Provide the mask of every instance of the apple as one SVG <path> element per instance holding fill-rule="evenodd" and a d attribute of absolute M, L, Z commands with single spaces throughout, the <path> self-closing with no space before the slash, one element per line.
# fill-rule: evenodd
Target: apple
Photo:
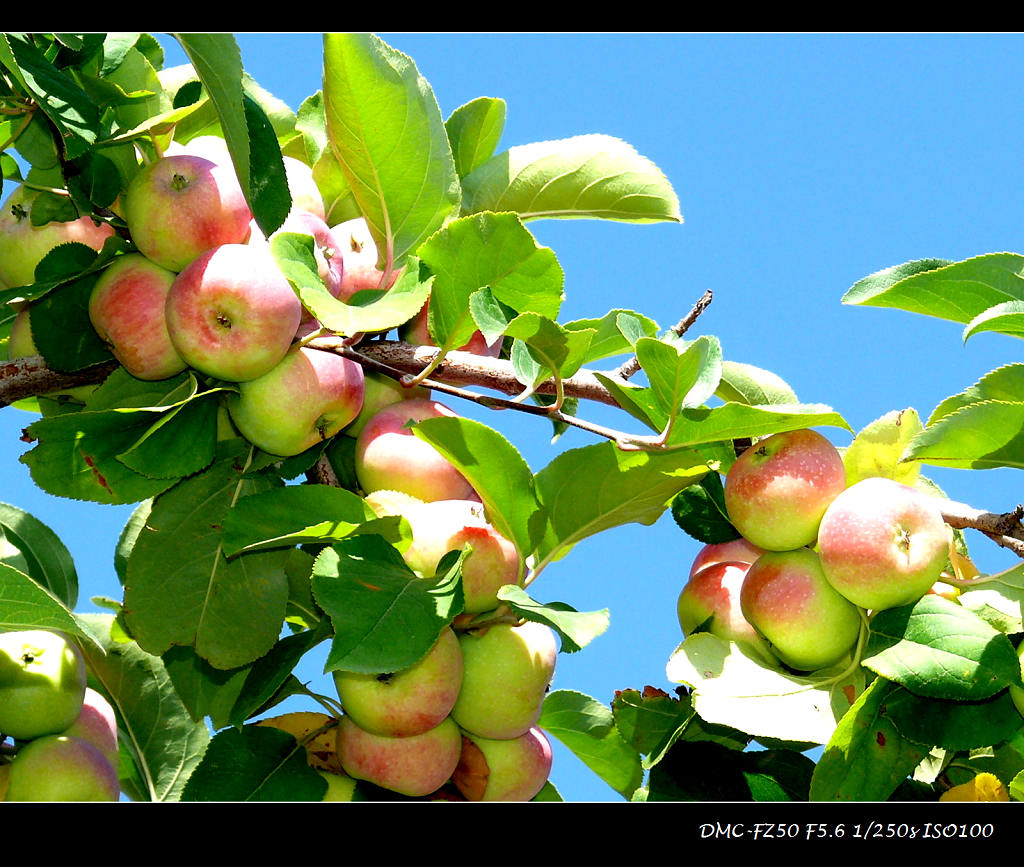
<path fill-rule="evenodd" d="M 355 798 L 356 780 L 346 774 L 317 769 L 318 774 L 327 782 L 327 789 L 322 799 L 323 802 L 352 802 Z"/>
<path fill-rule="evenodd" d="M 61 734 L 77 737 L 91 744 L 99 750 L 116 770 L 119 760 L 117 719 L 113 708 L 103 695 L 88 686 L 85 691 L 82 709 L 78 716 Z"/>
<path fill-rule="evenodd" d="M 813 671 L 836 663 L 849 653 L 858 639 L 862 618 L 856 606 L 836 592 L 826 579 L 817 553 L 808 547 L 789 551 L 767 552 L 749 567 L 740 590 L 741 613 L 767 641 L 773 653 L 787 665 L 801 671 Z"/>
<path fill-rule="evenodd" d="M 87 741 L 72 736 L 53 734 L 37 738 L 22 746 L 9 767 L 9 784 L 6 800 L 10 802 L 95 801 L 118 801 L 120 788 L 116 771 L 99 750 Z"/>
<path fill-rule="evenodd" d="M 399 490 L 426 501 L 446 499 L 471 499 L 476 494 L 466 478 L 432 446 L 412 434 L 409 425 L 427 418 L 457 417 L 452 410 L 440 402 L 424 399 L 410 399 L 386 407 L 371 418 L 357 438 L 355 448 L 355 472 L 360 485 L 366 493 L 378 490 Z"/>
<path fill-rule="evenodd" d="M 242 243 L 247 239 L 252 215 L 232 167 L 218 164 L 205 158 L 189 154 L 177 154 L 154 161 L 140 170 L 128 185 L 123 206 L 124 214 L 133 241 L 143 254 L 168 270 L 179 272 L 200 255 L 221 245 Z"/>
<path fill-rule="evenodd" d="M 81 650 L 72 642 L 59 633 L 45 630 L 25 630 L 0 633 L 0 732 L 20 740 L 28 740 L 63 731 L 74 722 L 82 709 L 86 686 L 86 666 Z"/>
<path fill-rule="evenodd" d="M 129 373 L 141 380 L 159 380 L 168 378 L 184 371 L 187 367 L 171 340 L 167 327 L 165 311 L 167 295 L 177 275 L 138 253 L 118 257 L 99 277 L 90 296 L 88 310 L 91 322 L 100 338 L 109 345 L 113 354 Z"/>
<path fill-rule="evenodd" d="M 267 250 L 242 244 L 224 244 L 207 251 L 194 260 L 177 276 L 167 296 L 166 313 L 168 330 L 174 345 L 189 366 L 218 379 L 237 382 L 254 379 L 268 372 L 283 359 L 288 351 L 302 315 L 302 306 L 291 285 L 278 268 L 272 255 Z"/>
<path fill-rule="evenodd" d="M 417 315 L 399 328 L 399 338 L 405 342 L 416 345 L 436 346 L 428 330 L 429 298 Z M 467 343 L 457 350 L 495 358 L 499 357 L 503 344 L 503 338 L 499 337 L 489 345 L 480 331 L 475 331 Z"/>
<path fill-rule="evenodd" d="M 344 265 L 341 299 L 346 301 L 358 291 L 391 288 L 400 273 L 401 269 L 393 269 L 386 286 L 382 284 L 384 273 L 378 266 L 378 251 L 365 219 L 360 217 L 331 226 L 332 233 L 340 244 Z"/>
<path fill-rule="evenodd" d="M 463 685 L 452 712 L 452 718 L 468 733 L 491 739 L 506 739 L 518 737 L 527 732 L 539 719 L 543 700 L 553 676 L 557 657 L 557 645 L 554 632 L 544 624 L 526 620 L 518 626 L 503 621 L 476 631 L 467 631 L 460 635 L 464 664 Z"/>
<path fill-rule="evenodd" d="M 62 243 L 75 242 L 84 244 L 97 251 L 101 250 L 106 239 L 114 235 L 114 229 L 107 223 L 94 221 L 90 216 L 83 216 L 73 221 L 61 222 L 49 222 L 41 226 L 33 226 L 31 222 L 31 209 L 39 193 L 19 185 L 0 207 L 0 282 L 12 288 L 35 283 L 35 268 L 50 250 Z"/>
<path fill-rule="evenodd" d="M 939 578 L 948 560 L 950 533 L 933 498 L 918 490 L 886 478 L 866 478 L 851 486 L 835 498 L 823 517 L 819 531 L 818 546 L 825 575 L 832 586 L 845 597 L 862 608 L 876 610 L 910 604 L 928 592 Z"/>
<path fill-rule="evenodd" d="M 343 431 L 346 436 L 357 437 L 371 417 L 383 408 L 407 399 L 430 399 L 430 390 L 419 385 L 408 389 L 395 379 L 372 371 L 364 371 L 364 402 L 359 414 Z"/>
<path fill-rule="evenodd" d="M 449 714 L 457 698 L 462 681 L 463 663 L 459 642 L 454 632 L 446 626 L 428 654 L 411 666 L 395 673 L 371 674 L 335 670 L 333 677 L 344 712 L 361 728 L 374 734 L 401 737 L 421 734 L 439 725 Z"/>
<path fill-rule="evenodd" d="M 348 716 L 342 716 L 337 733 L 337 752 L 345 772 L 350 776 L 411 797 L 422 797 L 434 792 L 448 781 L 456 767 L 461 753 L 462 739 L 459 729 L 451 717 L 447 717 L 437 726 L 423 733 L 407 737 L 392 737 L 370 733 L 362 729 Z"/>
<path fill-rule="evenodd" d="M 707 632 L 725 640 L 737 642 L 750 650 L 764 662 L 774 666 L 778 664 L 764 639 L 743 615 L 740 602 L 741 588 L 751 563 L 723 561 L 711 563 L 691 576 L 679 595 L 677 602 L 677 615 L 683 634 L 689 636 L 705 623 Z"/>
<path fill-rule="evenodd" d="M 441 559 L 449 550 L 460 550 L 467 544 L 473 549 L 462 563 L 462 579 L 465 601 L 464 612 L 478 613 L 495 608 L 498 604 L 497 593 L 501 586 L 520 583 L 522 564 L 517 548 L 485 519 L 482 504 L 474 500 L 439 500 L 425 503 L 400 511 L 410 523 L 413 535 L 412 545 L 402 554 L 406 563 L 415 571 L 426 577 L 433 576 Z"/>
<path fill-rule="evenodd" d="M 737 562 L 751 564 L 765 551 L 742 537 L 737 539 L 722 543 L 710 543 L 703 546 L 692 562 L 689 575 L 691 577 L 703 569 L 716 563 L 729 562 Z"/>
<path fill-rule="evenodd" d="M 814 543 L 822 516 L 829 504 L 846 486 L 845 470 L 840 453 L 824 436 L 812 430 L 804 429 L 774 434 L 754 444 L 739 457 L 727 473 L 724 490 L 726 508 L 732 522 L 741 535 L 756 546 L 775 551 L 796 549 Z"/>
<path fill-rule="evenodd" d="M 463 734 L 463 746 L 459 762 L 452 776 L 455 786 L 467 801 L 510 802 L 528 802 L 542 789 L 550 774 L 553 756 L 550 742 L 542 731 L 534 725 L 522 736 L 510 739 L 488 739 L 469 734 Z"/>
<path fill-rule="evenodd" d="M 227 404 L 232 422 L 241 434 L 260 449 L 275 455 L 288 456 L 295 455 L 335 435 L 356 417 L 363 401 L 363 370 L 358 363 L 333 353 L 296 345 L 289 349 L 283 359 L 263 375 L 238 383 L 239 393 L 228 397 Z"/>

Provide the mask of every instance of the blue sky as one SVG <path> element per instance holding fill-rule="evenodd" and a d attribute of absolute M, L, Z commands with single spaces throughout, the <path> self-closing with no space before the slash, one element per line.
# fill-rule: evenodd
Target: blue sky
<path fill-rule="evenodd" d="M 409 54 L 432 85 L 444 116 L 476 96 L 502 96 L 509 106 L 502 147 L 595 131 L 624 138 L 663 169 L 680 197 L 683 225 L 633 225 L 576 220 L 531 222 L 537 240 L 553 248 L 566 273 L 564 319 L 599 316 L 616 306 L 632 307 L 668 327 L 682 317 L 707 288 L 716 298 L 690 335 L 713 334 L 721 340 L 725 357 L 769 369 L 790 383 L 802 401 L 829 404 L 856 430 L 890 410 L 914 407 L 925 418 L 944 397 L 963 390 L 992 368 L 1018 359 L 1021 345 L 1008 337 L 982 333 L 963 345 L 959 325 L 896 311 L 841 306 L 840 297 L 857 280 L 882 268 L 918 258 L 960 259 L 996 251 L 1020 252 L 1024 115 L 1016 106 L 1024 79 L 1024 35 L 990 35 L 380 34 L 389 44 Z M 652 528 L 628 526 L 585 541 L 530 588 L 543 601 L 565 601 L 582 610 L 610 608 L 611 629 L 578 654 L 561 656 L 553 687 L 578 690 L 608 703 L 618 689 L 652 684 L 670 690 L 664 665 L 680 638 L 674 603 L 699 544 L 680 532 L 667 514 Z M 59 532 L 74 555 L 82 584 L 80 610 L 93 610 L 88 597 L 120 593 L 112 564 L 114 545 L 130 510 L 60 500 L 37 491 L 17 458 L 26 448 L 17 435 L 32 417 L 8 408 L 0 412 L 0 499 L 31 512 Z M 293 108 L 321 85 L 321 42 L 319 34 L 247 34 L 238 38 L 247 71 Z M 926 471 L 954 499 L 1005 512 L 1024 499 L 1013 471 Z M 452 408 L 498 427 L 518 446 L 535 472 L 562 450 L 594 441 L 574 430 L 552 447 L 549 426 L 529 417 L 487 415 L 451 402 Z M 567 800 L 617 800 L 616 794 L 560 748 L 551 778 Z M 1015 558 L 974 533 L 967 540 L 984 572 L 1012 566 Z M 601 423 L 629 425 L 615 414 L 587 407 L 580 412 Z M 851 436 L 838 429 L 821 429 L 840 447 Z"/>

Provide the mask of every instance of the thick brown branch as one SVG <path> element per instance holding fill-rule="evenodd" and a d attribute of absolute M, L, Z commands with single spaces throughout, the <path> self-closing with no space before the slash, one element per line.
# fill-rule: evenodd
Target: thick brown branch
<path fill-rule="evenodd" d="M 1019 504 L 1009 513 L 994 513 L 976 509 L 964 503 L 946 500 L 942 502 L 940 509 L 946 524 L 957 529 L 975 529 L 992 539 L 995 543 L 1012 551 L 1024 560 L 1024 507 Z"/>
<path fill-rule="evenodd" d="M 102 383 L 118 365 L 116 361 L 107 362 L 72 373 L 64 373 L 48 368 L 41 356 L 31 356 L 7 362 L 0 362 L 0 408 L 27 397 L 66 389 L 77 386 Z"/>

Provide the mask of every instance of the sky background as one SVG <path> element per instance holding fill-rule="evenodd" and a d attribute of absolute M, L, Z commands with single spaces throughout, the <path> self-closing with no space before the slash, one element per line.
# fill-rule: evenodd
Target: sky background
<path fill-rule="evenodd" d="M 380 34 L 387 43 L 411 56 L 434 90 L 444 117 L 477 96 L 502 97 L 508 104 L 502 147 L 595 132 L 624 138 L 663 170 L 679 196 L 684 224 L 637 225 L 589 220 L 533 221 L 528 225 L 540 243 L 553 248 L 566 274 L 562 320 L 599 316 L 616 307 L 631 307 L 667 328 L 684 316 L 707 288 L 715 300 L 688 335 L 715 334 L 726 358 L 769 369 L 787 381 L 803 402 L 829 404 L 857 430 L 890 410 L 914 407 L 924 419 L 941 400 L 968 387 L 994 367 L 1019 359 L 1021 344 L 1006 335 L 980 334 L 963 345 L 960 325 L 893 310 L 842 306 L 839 298 L 859 278 L 893 265 L 920 258 L 962 259 L 989 252 L 1021 252 L 1024 113 L 1016 108 L 1024 81 L 1024 35 Z M 552 688 L 579 690 L 608 704 L 617 690 L 652 685 L 671 691 L 664 666 L 681 637 L 675 601 L 700 544 L 680 531 L 667 513 L 654 527 L 628 526 L 585 540 L 530 588 L 541 601 L 564 601 L 580 610 L 611 609 L 611 628 L 579 653 L 560 656 Z M 0 499 L 30 512 L 58 532 L 74 556 L 81 584 L 79 611 L 95 611 L 90 596 L 121 596 L 113 565 L 114 546 L 131 509 L 57 499 L 36 489 L 19 457 L 27 448 L 17 437 L 34 416 L 10 408 L 0 411 Z M 247 72 L 294 109 L 322 84 L 321 34 L 248 34 L 237 36 Z M 450 407 L 498 428 L 519 448 L 535 473 L 563 450 L 596 441 L 574 429 L 552 446 L 547 422 L 509 412 L 498 416 L 451 398 Z M 1010 470 L 962 471 L 924 468 L 950 497 L 993 511 L 1008 511 L 1024 499 L 1019 474 Z M 566 800 L 620 800 L 617 794 L 557 743 L 552 780 Z M 985 573 L 1015 565 L 1015 557 L 972 532 L 967 543 Z M 638 431 L 626 415 L 583 405 L 581 416 Z M 299 674 L 333 695 L 318 655 Z M 163 37 L 169 67 L 184 60 L 172 39 Z M 819 429 L 840 447 L 852 436 L 839 428 Z"/>

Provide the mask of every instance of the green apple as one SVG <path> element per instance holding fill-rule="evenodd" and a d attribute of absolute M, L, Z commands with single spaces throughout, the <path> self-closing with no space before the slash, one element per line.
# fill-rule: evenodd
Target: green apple
<path fill-rule="evenodd" d="M 100 801 L 118 801 L 120 791 L 117 774 L 113 767 L 96 747 L 82 739 L 61 734 L 40 737 L 23 745 L 10 765 L 8 790 L 6 800 L 10 802 Z"/>
<path fill-rule="evenodd" d="M 369 420 L 378 412 L 386 407 L 407 399 L 430 399 L 430 390 L 420 386 L 407 388 L 394 379 L 372 371 L 364 371 L 364 399 L 362 408 L 356 418 L 344 429 L 343 434 L 356 438 Z"/>
<path fill-rule="evenodd" d="M 179 272 L 203 253 L 224 244 L 240 244 L 248 238 L 252 214 L 231 165 L 223 166 L 202 157 L 189 154 L 177 154 L 154 161 L 140 170 L 128 185 L 123 202 L 123 212 L 132 238 L 141 253 L 168 270 Z"/>
<path fill-rule="evenodd" d="M 63 731 L 74 722 L 82 709 L 86 687 L 86 666 L 81 650 L 61 634 L 44 630 L 9 631 L 0 635 L 0 732 L 20 740 L 28 740 Z"/>
<path fill-rule="evenodd" d="M 422 797 L 433 793 L 447 782 L 458 764 L 462 743 L 461 732 L 451 717 L 447 717 L 437 726 L 423 733 L 407 737 L 391 737 L 373 734 L 362 729 L 349 717 L 343 716 L 339 723 L 337 734 L 337 752 L 345 772 L 351 777 L 371 782 L 386 789 L 412 797 Z"/>
<path fill-rule="evenodd" d="M 356 417 L 363 401 L 363 370 L 359 364 L 336 354 L 294 344 L 279 363 L 262 375 L 238 384 L 239 394 L 228 397 L 227 406 L 233 423 L 240 433 L 258 447 L 272 454 L 284 456 L 295 455 L 335 435 Z"/>
<path fill-rule="evenodd" d="M 428 653 L 411 667 L 392 673 L 376 674 L 335 671 L 333 677 L 342 706 L 347 716 L 364 730 L 375 734 L 396 737 L 406 737 L 423 733 L 438 726 L 449 714 L 457 699 L 462 681 L 463 663 L 459 641 L 453 631 L 445 627 Z"/>
<path fill-rule="evenodd" d="M 951 536 L 934 498 L 916 489 L 885 478 L 867 478 L 846 489 L 831 503 L 821 522 L 818 545 L 825 576 L 838 592 L 861 608 L 879 610 L 913 603 L 928 592 L 939 578 L 948 560 Z"/>
<path fill-rule="evenodd" d="M 476 493 L 464 476 L 432 446 L 414 435 L 408 426 L 424 419 L 457 416 L 450 408 L 436 401 L 411 399 L 385 407 L 370 419 L 357 438 L 355 452 L 355 472 L 360 485 L 365 493 L 381 490 L 399 490 L 423 500 L 472 499 Z"/>
<path fill-rule="evenodd" d="M 497 623 L 477 631 L 469 631 L 460 635 L 464 664 L 463 684 L 452 712 L 452 717 L 466 732 L 486 738 L 505 739 L 518 737 L 526 733 L 539 719 L 543 700 L 553 676 L 557 657 L 557 644 L 554 632 L 544 624 L 525 620 L 522 624 Z"/>
<path fill-rule="evenodd" d="M 168 333 L 165 311 L 167 295 L 177 275 L 136 252 L 120 257 L 101 273 L 90 295 L 88 310 L 90 319 L 99 337 L 110 346 L 112 353 L 130 374 L 142 380 L 159 380 L 168 378 L 185 370 L 187 365 L 177 351 Z"/>
<path fill-rule="evenodd" d="M 190 366 L 213 377 L 233 382 L 248 381 L 267 373 L 284 358 L 293 340 L 303 309 L 298 297 L 267 249 L 241 244 L 224 244 L 202 254 L 188 264 L 178 275 L 168 292 L 166 310 L 168 331 L 176 349 Z"/>
<path fill-rule="evenodd" d="M 62 243 L 79 242 L 99 252 L 107 238 L 115 234 L 110 224 L 94 221 L 89 215 L 65 222 L 50 222 L 34 227 L 31 222 L 31 210 L 39 193 L 19 185 L 0 207 L 0 281 L 12 288 L 35 283 L 35 268 L 50 250 Z"/>
<path fill-rule="evenodd" d="M 725 505 L 730 519 L 742 536 L 755 545 L 768 550 L 790 550 L 813 544 L 823 515 L 831 502 L 846 486 L 845 468 L 839 451 L 823 436 L 815 431 L 804 429 L 774 434 L 754 444 L 739 457 L 727 473 L 724 488 Z"/>
<path fill-rule="evenodd" d="M 817 553 L 808 547 L 790 551 L 765 553 L 748 569 L 740 590 L 740 603 L 743 616 L 769 643 L 774 654 L 790 667 L 802 671 L 812 671 L 837 663 L 851 651 L 859 636 L 862 621 L 857 607 L 835 591 L 826 579 Z"/>
<path fill-rule="evenodd" d="M 452 777 L 454 785 L 468 801 L 526 802 L 532 799 L 543 787 L 549 776 L 552 764 L 552 750 L 550 742 L 542 731 L 534 725 L 522 736 L 510 739 L 489 739 L 470 734 L 463 734 L 463 747 L 459 763 Z"/>

